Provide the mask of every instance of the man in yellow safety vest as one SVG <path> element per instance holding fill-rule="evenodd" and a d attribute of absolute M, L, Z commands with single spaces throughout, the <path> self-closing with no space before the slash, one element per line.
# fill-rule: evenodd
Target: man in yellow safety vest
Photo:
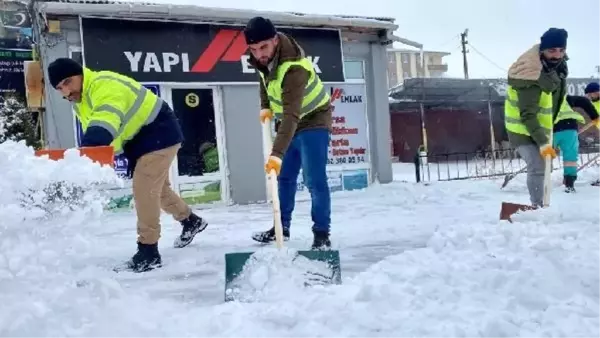
<path fill-rule="evenodd" d="M 279 195 L 284 238 L 289 239 L 292 212 L 294 208 L 298 173 L 302 169 L 305 184 L 310 192 L 312 201 L 311 213 L 313 224 L 312 229 L 314 237 L 312 249 L 327 249 L 331 247 L 330 237 L 330 223 L 331 203 L 326 171 L 332 119 L 332 108 L 329 95 L 314 68 L 311 61 L 305 57 L 304 51 L 293 38 L 277 31 L 270 20 L 260 17 L 255 17 L 249 21 L 244 31 L 245 38 L 251 52 L 250 64 L 258 70 L 260 78 L 260 117 L 261 121 L 275 117 L 277 134 L 272 147 L 270 156 L 265 166 L 267 174 L 273 169 L 278 173 Z M 258 242 L 267 243 L 274 240 L 274 227 L 267 231 L 253 234 L 252 238 Z"/>
<path fill-rule="evenodd" d="M 132 186 L 137 216 L 137 252 L 127 264 L 125 268 L 137 272 L 147 271 L 161 266 L 162 262 L 158 249 L 158 241 L 160 237 L 160 212 L 161 208 L 171 215 L 182 224 L 182 232 L 173 245 L 179 248 L 190 244 L 196 234 L 204 230 L 207 225 L 206 221 L 192 212 L 191 208 L 171 189 L 168 175 L 170 167 L 183 141 L 183 135 L 175 114 L 166 102 L 134 80 L 126 76 L 109 71 L 94 71 L 68 58 L 60 58 L 53 61 L 48 67 L 49 82 L 67 100 L 73 103 L 77 118 L 81 123 L 84 134 L 82 141 L 84 147 L 112 145 L 116 154 L 123 154 L 127 157 L 130 167 L 127 172 L 133 172 Z"/>
<path fill-rule="evenodd" d="M 531 203 L 537 207 L 543 206 L 543 181 L 546 156 L 557 157 L 554 147 L 559 146 L 563 153 L 565 185 L 571 189 L 576 178 L 578 154 L 577 122 L 584 122 L 583 117 L 572 110 L 570 106 L 578 106 L 584 109 L 593 119 L 597 119 L 597 114 L 593 116 L 594 111 L 585 98 L 568 96 L 566 88 L 566 78 L 568 74 L 566 48 L 568 35 L 565 29 L 551 28 L 542 35 L 540 42 L 521 55 L 511 66 L 508 72 L 508 85 L 505 106 L 505 124 L 511 145 L 515 147 L 527 164 L 527 182 Z M 550 135 L 555 132 L 554 143 L 550 144 Z"/>
<path fill-rule="evenodd" d="M 597 82 L 591 82 L 586 86 L 585 91 L 585 95 L 592 103 L 596 110 L 596 112 L 600 113 L 600 84 Z M 591 184 L 595 186 L 600 186 L 600 179 L 599 179 Z M 600 129 L 600 120 L 596 119 L 596 127 Z"/>

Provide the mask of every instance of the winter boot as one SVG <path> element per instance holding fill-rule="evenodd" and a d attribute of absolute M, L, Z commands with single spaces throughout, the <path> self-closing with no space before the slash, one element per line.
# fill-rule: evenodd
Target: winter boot
<path fill-rule="evenodd" d="M 597 180 L 590 184 L 593 186 L 600 186 L 600 179 L 598 180 Z"/>
<path fill-rule="evenodd" d="M 566 175 L 564 176 L 565 192 L 568 193 L 575 192 L 574 183 L 575 182 L 577 177 L 575 176 L 570 176 Z"/>
<path fill-rule="evenodd" d="M 191 213 L 189 217 L 181 221 L 182 231 L 179 237 L 175 239 L 174 246 L 176 248 L 182 248 L 186 246 L 191 243 L 195 236 L 197 234 L 203 231 L 207 227 L 208 223 L 202 218 L 193 213 Z"/>
<path fill-rule="evenodd" d="M 314 240 L 313 238 L 313 243 L 311 249 L 314 250 L 330 250 L 331 248 L 331 243 L 329 237 L 329 232 L 325 231 L 317 231 L 313 230 Z"/>
<path fill-rule="evenodd" d="M 162 266 L 162 262 L 161 257 L 159 253 L 157 244 L 144 244 L 137 242 L 138 250 L 134 256 L 127 263 L 127 269 L 137 273 L 142 272 L 148 271 Z"/>
<path fill-rule="evenodd" d="M 270 230 L 262 232 L 253 233 L 252 235 L 252 239 L 258 242 L 263 243 L 265 244 L 270 243 L 275 241 L 275 229 L 273 226 Z M 290 233 L 289 228 L 283 228 L 283 233 L 284 241 L 288 241 L 290 236 Z"/>

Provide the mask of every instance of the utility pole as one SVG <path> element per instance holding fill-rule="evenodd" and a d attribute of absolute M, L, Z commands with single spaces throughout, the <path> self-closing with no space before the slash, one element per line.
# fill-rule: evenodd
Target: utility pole
<path fill-rule="evenodd" d="M 467 37 L 468 33 L 468 29 L 467 30 L 466 28 L 464 32 L 460 34 L 461 38 L 462 51 L 463 57 L 463 61 L 464 77 L 465 79 L 469 79 L 468 72 L 468 68 L 467 55 L 468 51 L 466 48 L 467 43 L 468 45 Z"/>

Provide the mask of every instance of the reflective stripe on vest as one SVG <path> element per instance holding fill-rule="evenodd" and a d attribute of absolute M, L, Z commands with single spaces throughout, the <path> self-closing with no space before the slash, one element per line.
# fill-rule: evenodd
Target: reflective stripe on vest
<path fill-rule="evenodd" d="M 599 101 L 596 101 L 592 102 L 592 103 L 596 110 L 596 113 L 600 114 L 600 99 Z"/>
<path fill-rule="evenodd" d="M 563 98 L 561 106 L 554 123 L 555 124 L 562 120 L 569 119 L 573 119 L 577 120 L 577 122 L 581 123 L 585 123 L 585 120 L 583 116 L 579 113 L 573 110 L 568 104 L 566 98 L 566 94 L 564 98 Z"/>
<path fill-rule="evenodd" d="M 530 134 L 522 121 L 518 104 L 518 93 L 510 84 L 507 88 L 504 108 L 505 116 L 505 128 L 512 133 L 530 136 Z M 545 129 L 547 135 L 549 136 L 552 131 L 553 122 L 552 121 L 553 116 L 552 107 L 553 106 L 552 95 L 544 92 L 542 92 L 538 104 L 539 108 L 537 116 L 538 121 L 541 127 Z"/>
<path fill-rule="evenodd" d="M 151 123 L 155 120 L 164 102 L 152 92 L 136 81 L 120 74 L 108 71 L 95 72 L 84 68 L 82 101 L 74 106 L 76 114 L 81 123 L 83 132 L 92 126 L 102 127 L 111 133 L 113 137 L 112 145 L 116 154 L 122 154 L 124 144 L 134 138 L 142 127 Z"/>
<path fill-rule="evenodd" d="M 300 114 L 300 118 L 305 117 L 316 109 L 326 104 L 330 101 L 330 97 L 324 86 L 315 71 L 310 60 L 304 58 L 298 61 L 288 61 L 284 62 L 278 66 L 275 78 L 268 83 L 268 86 L 265 85 L 266 81 L 263 73 L 259 72 L 262 83 L 267 89 L 270 108 L 275 115 L 279 115 L 283 114 L 282 91 L 282 83 L 285 75 L 291 66 L 299 65 L 308 71 L 310 75 L 306 86 L 304 90 Z"/>

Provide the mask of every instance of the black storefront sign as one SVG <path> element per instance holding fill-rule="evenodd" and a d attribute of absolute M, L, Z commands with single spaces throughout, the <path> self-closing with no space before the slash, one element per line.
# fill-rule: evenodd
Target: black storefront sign
<path fill-rule="evenodd" d="M 16 50 L 0 49 L 0 92 L 2 95 L 9 94 L 14 94 L 24 98 L 25 96 L 24 62 L 32 59 L 32 50 L 21 50 L 23 51 Z"/>
<path fill-rule="evenodd" d="M 229 26 L 206 24 L 195 24 L 172 22 L 140 21 L 93 18 L 82 18 L 83 49 L 86 66 L 99 70 L 110 70 L 132 77 L 141 82 L 258 82 L 258 76 L 253 68 L 247 63 L 249 53 L 240 26 Z M 343 61 L 339 31 L 322 29 L 301 29 L 279 28 L 281 32 L 291 35 L 303 48 L 307 57 L 311 59 L 323 82 L 344 82 Z"/>

